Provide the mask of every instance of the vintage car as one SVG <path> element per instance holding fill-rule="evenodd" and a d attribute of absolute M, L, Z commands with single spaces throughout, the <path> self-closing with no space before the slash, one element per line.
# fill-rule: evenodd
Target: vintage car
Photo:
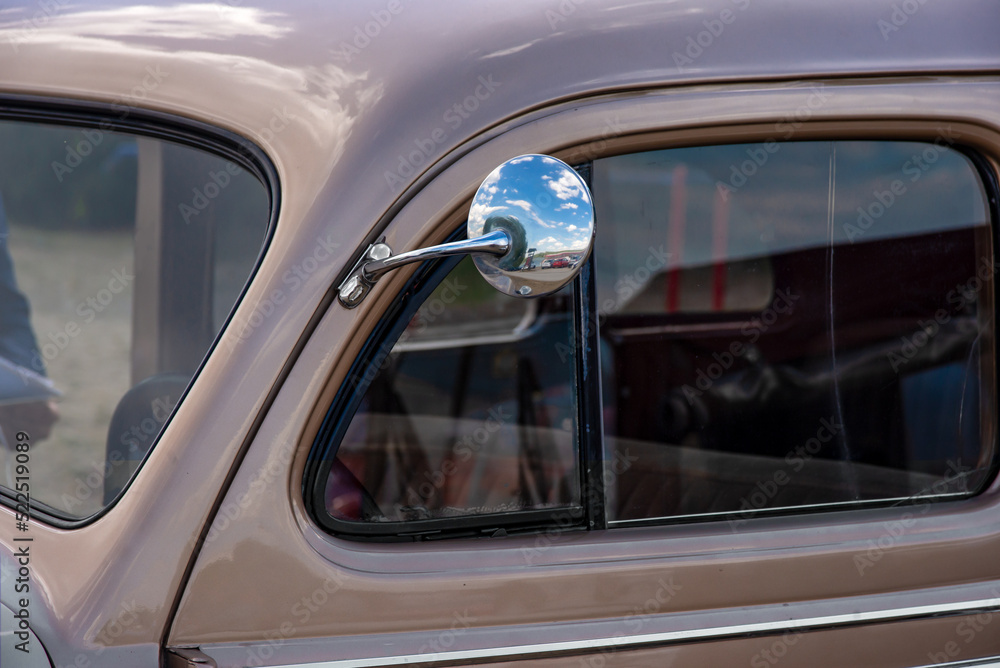
<path fill-rule="evenodd" d="M 725 0 L 622 4 L 580 0 L 445 3 L 382 0 L 329 4 L 244 0 L 77 3 L 15 0 L 0 12 L 0 664 L 12 667 L 252 666 L 332 668 L 415 665 L 662 666 L 1000 666 L 1000 498 L 997 408 L 997 227 L 1000 190 L 1000 13 L 990 1 L 848 0 L 839 3 Z"/>

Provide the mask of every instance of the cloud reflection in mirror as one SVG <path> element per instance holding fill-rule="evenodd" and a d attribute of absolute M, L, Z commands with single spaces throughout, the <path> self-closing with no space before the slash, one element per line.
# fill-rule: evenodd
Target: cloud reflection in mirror
<path fill-rule="evenodd" d="M 474 259 L 487 281 L 505 293 L 523 296 L 538 296 L 553 292 L 572 280 L 590 253 L 594 232 L 593 206 L 589 190 L 580 176 L 563 162 L 549 156 L 525 155 L 510 160 L 493 171 L 482 184 L 471 206 L 467 230 L 470 239 L 502 228 L 511 239 L 511 250 L 501 258 L 478 254 Z"/>

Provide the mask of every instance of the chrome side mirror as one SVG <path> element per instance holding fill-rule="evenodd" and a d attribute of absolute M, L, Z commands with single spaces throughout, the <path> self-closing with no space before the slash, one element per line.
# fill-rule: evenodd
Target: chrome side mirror
<path fill-rule="evenodd" d="M 382 274 L 409 263 L 455 255 L 472 254 L 474 263 L 486 281 L 505 294 L 523 297 L 537 297 L 553 293 L 571 281 L 579 272 L 592 249 L 594 234 L 594 211 L 590 192 L 582 178 L 563 161 L 544 155 L 523 155 L 503 163 L 484 180 L 473 200 L 467 222 L 467 239 L 395 255 L 387 245 L 378 242 L 368 248 L 339 288 L 339 300 L 347 309 L 357 306 Z"/>

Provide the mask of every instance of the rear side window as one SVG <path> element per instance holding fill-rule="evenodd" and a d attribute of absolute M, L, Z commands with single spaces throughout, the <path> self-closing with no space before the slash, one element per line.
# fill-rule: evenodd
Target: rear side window
<path fill-rule="evenodd" d="M 0 448 L 0 483 L 14 496 L 20 472 L 12 447 L 23 439 L 30 442 L 31 504 L 59 518 L 76 519 L 93 515 L 118 496 L 154 443 L 235 304 L 258 260 L 268 227 L 271 205 L 269 190 L 251 164 L 237 153 L 217 154 L 185 144 L 108 129 L 110 124 L 86 128 L 4 120 L 0 124 L 0 428 L 8 448 Z"/>
<path fill-rule="evenodd" d="M 971 159 L 941 143 L 844 141 L 757 144 L 676 149 L 598 160 L 594 166 L 594 194 L 600 225 L 595 256 L 598 302 L 602 311 L 601 342 L 606 463 L 629 462 L 628 469 L 607 476 L 607 516 L 612 523 L 696 515 L 722 515 L 738 523 L 761 511 L 970 493 L 982 484 L 994 459 L 994 321 L 993 242 L 988 199 Z"/>

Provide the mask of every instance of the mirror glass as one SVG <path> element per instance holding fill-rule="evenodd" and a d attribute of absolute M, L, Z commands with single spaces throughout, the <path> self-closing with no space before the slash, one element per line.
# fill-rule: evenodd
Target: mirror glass
<path fill-rule="evenodd" d="M 467 238 L 474 239 L 499 229 L 505 230 L 511 239 L 511 249 L 501 257 L 484 254 L 473 255 L 474 261 L 481 274 L 493 287 L 509 295 L 535 297 L 550 294 L 565 285 L 575 277 L 591 251 L 594 233 L 594 211 L 589 189 L 581 177 L 570 167 L 558 159 L 541 155 L 524 155 L 509 160 L 494 170 L 481 185 L 473 201 L 467 223 Z"/>

